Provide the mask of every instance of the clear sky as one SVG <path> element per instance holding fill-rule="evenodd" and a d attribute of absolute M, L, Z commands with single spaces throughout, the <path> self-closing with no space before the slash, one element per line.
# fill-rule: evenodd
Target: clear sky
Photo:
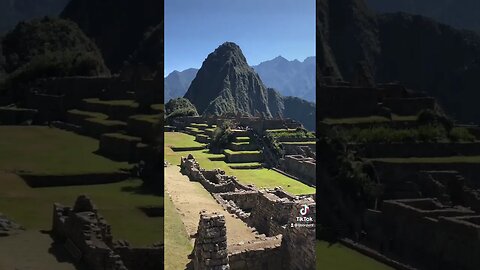
<path fill-rule="evenodd" d="M 250 65 L 256 65 L 264 61 L 272 59 L 280 55 L 289 60 L 297 59 L 302 61 L 307 57 L 315 55 L 315 0 L 165 0 L 165 76 L 174 70 L 182 71 L 188 68 L 199 68 L 209 53 L 213 52 L 218 46 L 227 41 L 234 42 L 240 46 Z"/>

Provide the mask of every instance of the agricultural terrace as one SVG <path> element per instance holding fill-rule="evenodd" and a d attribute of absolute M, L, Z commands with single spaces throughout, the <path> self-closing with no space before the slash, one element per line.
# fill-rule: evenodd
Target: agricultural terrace
<path fill-rule="evenodd" d="M 230 163 L 226 162 L 226 155 L 232 154 L 228 149 L 222 154 L 212 154 L 206 149 L 206 145 L 196 142 L 194 136 L 188 134 L 177 132 L 165 132 L 165 159 L 170 163 L 176 165 L 180 165 L 180 158 L 189 154 L 193 155 L 202 168 L 209 169 L 219 168 L 225 171 L 227 175 L 235 175 L 241 183 L 248 184 L 254 184 L 260 188 L 268 188 L 281 187 L 288 192 L 294 194 L 311 194 L 315 193 L 315 189 L 284 175 L 272 170 L 264 168 L 258 168 L 259 162 L 255 161 L 241 163 L 241 169 L 238 169 L 240 165 L 236 163 Z M 245 151 L 249 154 L 254 154 L 259 152 Z M 175 151 L 171 149 L 183 149 L 186 151 Z M 185 150 L 189 147 L 194 147 L 195 150 Z"/>
<path fill-rule="evenodd" d="M 67 205 L 72 205 L 79 194 L 86 194 L 95 202 L 100 212 L 112 226 L 112 232 L 115 238 L 127 240 L 133 245 L 141 246 L 163 241 L 163 217 L 148 217 L 146 213 L 151 208 L 163 208 L 163 201 L 156 195 L 150 194 L 142 189 L 142 181 L 138 179 L 130 179 L 108 184 L 72 186 L 60 186 L 36 188 L 32 188 L 18 175 L 27 176 L 39 176 L 60 178 L 68 185 L 69 176 L 81 176 L 88 179 L 91 175 L 100 174 L 115 174 L 131 168 L 126 162 L 115 162 L 94 153 L 98 150 L 98 140 L 54 128 L 44 127 L 31 127 L 1 126 L 0 131 L 0 195 L 0 211 L 25 227 L 29 230 L 50 230 L 51 226 L 52 208 L 53 203 L 57 202 Z"/>

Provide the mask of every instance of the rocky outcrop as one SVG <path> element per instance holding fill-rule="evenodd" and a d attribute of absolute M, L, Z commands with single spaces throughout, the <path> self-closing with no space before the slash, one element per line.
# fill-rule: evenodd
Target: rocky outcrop
<path fill-rule="evenodd" d="M 212 53 L 207 58 L 202 65 L 186 94 L 185 98 L 189 99 L 196 107 L 199 113 L 206 114 L 220 115 L 226 113 L 243 114 L 269 117 L 273 116 L 268 107 L 268 97 L 266 88 L 263 84 L 259 77 L 248 64 L 239 46 L 231 42 L 226 42 L 220 46 Z"/>

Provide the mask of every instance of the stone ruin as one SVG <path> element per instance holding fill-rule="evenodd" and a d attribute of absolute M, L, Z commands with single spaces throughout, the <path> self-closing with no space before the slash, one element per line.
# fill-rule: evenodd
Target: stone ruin
<path fill-rule="evenodd" d="M 131 247 L 127 241 L 114 241 L 111 231 L 111 227 L 106 221 L 98 212 L 96 207 L 88 197 L 81 195 L 77 199 L 73 208 L 63 206 L 57 203 L 53 206 L 53 214 L 52 235 L 58 242 L 62 243 L 66 250 L 71 256 L 75 263 L 79 263 L 86 266 L 91 270 L 155 270 L 163 268 L 163 246 L 157 245 L 150 247 L 139 248 Z"/>
<path fill-rule="evenodd" d="M 3 237 L 13 235 L 25 230 L 22 226 L 16 223 L 1 213 L 0 214 L 0 237 Z"/>
<path fill-rule="evenodd" d="M 226 175 L 222 170 L 209 170 L 202 169 L 191 154 L 186 158 L 181 157 L 181 172 L 189 177 L 190 181 L 198 181 L 204 186 L 224 209 L 244 222 L 257 233 L 257 241 L 239 244 L 227 247 L 228 258 L 222 257 L 224 250 L 217 254 L 211 252 L 221 250 L 218 242 L 223 243 L 225 232 L 223 218 L 217 214 L 201 213 L 198 235 L 193 253 L 195 269 L 236 269 L 240 270 L 301 269 L 315 269 L 315 235 L 316 203 L 313 195 L 295 196 L 289 194 L 280 188 L 259 190 L 254 185 L 243 185 L 234 177 Z M 205 246 L 205 240 L 208 231 L 217 237 L 210 237 L 208 241 L 213 241 L 217 244 Z M 220 268 L 207 268 L 212 263 Z M 308 209 L 306 213 L 300 214 L 300 209 Z M 213 257 L 222 259 L 211 262 Z M 300 222 L 297 218 L 303 218 Z"/>
<path fill-rule="evenodd" d="M 195 242 L 194 253 L 194 269 L 203 270 L 230 270 L 227 247 L 226 225 L 224 216 L 215 213 L 211 214 L 207 214 L 205 211 L 200 214 L 200 220 L 198 228 L 198 235 Z"/>

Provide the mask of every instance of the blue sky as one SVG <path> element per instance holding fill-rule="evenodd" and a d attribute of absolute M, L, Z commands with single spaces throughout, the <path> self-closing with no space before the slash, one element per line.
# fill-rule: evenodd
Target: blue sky
<path fill-rule="evenodd" d="M 237 43 L 242 49 L 250 65 L 256 65 L 263 61 L 270 60 L 280 55 L 289 60 L 297 59 L 302 61 L 307 57 L 315 55 L 315 0 L 165 0 L 165 76 L 174 70 L 183 70 L 189 68 L 199 68 L 206 57 L 225 41 L 231 41 Z"/>

